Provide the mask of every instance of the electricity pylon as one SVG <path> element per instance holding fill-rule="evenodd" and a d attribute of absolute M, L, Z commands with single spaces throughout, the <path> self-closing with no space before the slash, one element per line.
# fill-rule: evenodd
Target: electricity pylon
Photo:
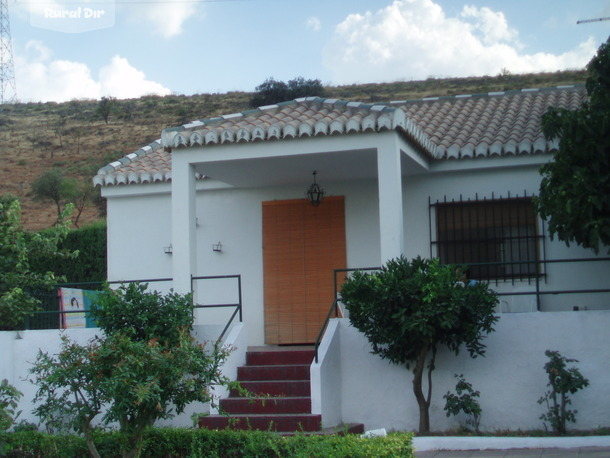
<path fill-rule="evenodd" d="M 16 101 L 16 88 L 14 70 L 9 14 L 8 4 L 8 0 L 0 0 L 0 106 L 5 103 Z"/>

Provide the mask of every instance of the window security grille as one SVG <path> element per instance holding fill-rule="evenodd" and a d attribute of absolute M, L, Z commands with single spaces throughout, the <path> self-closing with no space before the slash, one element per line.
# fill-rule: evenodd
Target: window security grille
<path fill-rule="evenodd" d="M 430 205 L 431 237 L 431 255 L 439 257 L 444 264 L 469 265 L 469 274 L 471 278 L 483 281 L 529 279 L 534 278 L 541 273 L 540 260 L 540 242 L 543 238 L 540 233 L 531 197 L 508 198 L 480 200 L 439 201 Z"/>

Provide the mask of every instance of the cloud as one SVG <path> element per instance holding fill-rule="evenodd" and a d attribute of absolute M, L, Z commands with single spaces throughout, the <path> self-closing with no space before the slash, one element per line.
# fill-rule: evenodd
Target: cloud
<path fill-rule="evenodd" d="M 493 11 L 486 7 L 465 6 L 457 17 L 447 17 L 442 8 L 432 0 L 394 0 L 392 4 L 376 11 L 363 14 L 350 14 L 336 26 L 331 39 L 324 51 L 324 64 L 331 71 L 333 84 L 343 84 L 365 81 L 391 81 L 409 79 L 424 79 L 431 76 L 444 77 L 448 76 L 463 77 L 478 75 L 496 75 L 504 68 L 514 73 L 553 71 L 569 68 L 582 68 L 596 51 L 597 46 L 593 39 L 583 42 L 575 49 L 560 55 L 546 53 L 524 54 L 517 31 L 509 26 L 503 13 Z"/>
<path fill-rule="evenodd" d="M 151 22 L 153 26 L 153 30 L 164 37 L 169 38 L 181 34 L 183 23 L 197 13 L 196 3 L 183 2 L 179 0 L 167 0 L 163 2 L 154 2 L 146 5 L 146 10 L 142 18 Z"/>
<path fill-rule="evenodd" d="M 34 101 L 52 101 L 63 102 L 68 100 L 85 98 L 96 99 L 106 95 L 122 98 L 133 98 L 152 93 L 163 95 L 169 94 L 170 90 L 155 82 L 146 79 L 144 73 L 131 66 L 126 59 L 119 56 L 114 56 L 109 63 L 100 69 L 98 79 L 94 78 L 87 64 L 67 60 L 55 59 L 51 50 L 39 41 L 32 40 L 26 44 L 24 55 L 15 55 L 14 60 L 18 99 L 23 102 Z"/>
<path fill-rule="evenodd" d="M 139 97 L 143 95 L 150 94 L 168 95 L 172 92 L 160 84 L 146 79 L 145 74 L 130 65 L 126 59 L 116 54 L 109 64 L 101 68 L 99 72 L 99 76 L 100 94 L 113 96 L 119 98 L 128 98 Z"/>
<path fill-rule="evenodd" d="M 306 24 L 307 28 L 312 30 L 316 32 L 320 30 L 321 28 L 321 22 L 319 18 L 315 17 L 312 16 L 307 19 Z"/>

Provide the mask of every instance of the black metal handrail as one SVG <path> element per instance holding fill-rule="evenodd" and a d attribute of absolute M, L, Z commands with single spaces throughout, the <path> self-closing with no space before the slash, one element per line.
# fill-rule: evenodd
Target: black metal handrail
<path fill-rule="evenodd" d="M 544 274 L 535 275 L 535 291 L 505 292 L 498 292 L 497 296 L 521 296 L 536 295 L 536 310 L 540 311 L 540 296 L 547 295 L 600 293 L 610 293 L 610 288 L 588 289 L 552 290 L 540 291 L 540 279 L 544 278 Z M 362 268 L 338 269 L 333 270 L 334 282 L 335 298 L 323 323 L 314 346 L 315 354 L 315 362 L 318 363 L 318 350 L 327 327 L 334 311 L 335 311 L 335 317 L 338 317 L 338 303 L 340 302 L 339 291 L 339 286 L 337 282 L 337 274 L 358 271 L 373 271 L 380 270 L 382 267 L 366 267 Z M 565 263 L 610 261 L 610 257 L 597 257 L 591 258 L 556 259 L 552 260 L 519 261 L 509 262 L 472 263 L 467 266 L 502 265 L 531 263 L 540 264 L 552 264 Z M 531 278 L 526 281 L 531 282 Z"/>
<path fill-rule="evenodd" d="M 194 291 L 194 287 L 193 282 L 197 280 L 237 279 L 238 297 L 238 303 L 220 304 L 196 304 L 194 308 L 223 308 L 236 307 L 217 340 L 217 342 L 221 342 L 225 334 L 232 324 L 235 318 L 239 313 L 239 322 L 243 322 L 242 305 L 242 294 L 241 275 L 237 274 L 232 275 L 201 276 L 191 276 L 191 290 Z"/>
<path fill-rule="evenodd" d="M 30 317 L 26 317 L 25 324 L 25 329 L 28 330 L 32 321 L 36 317 L 53 316 L 59 318 L 68 314 L 85 313 L 86 316 L 86 311 L 77 310 L 75 311 L 69 311 L 59 310 L 59 306 L 57 288 L 83 286 L 87 285 L 97 287 L 101 286 L 105 283 L 110 284 L 141 283 L 149 283 L 173 281 L 173 278 L 151 278 L 153 279 L 129 280 L 116 280 L 104 282 L 88 282 L 70 283 L 58 284 L 56 290 L 46 296 L 58 302 L 55 306 L 58 310 L 49 310 L 37 311 Z M 194 281 L 201 280 L 228 279 L 233 278 L 237 279 L 238 302 L 226 304 L 194 304 L 194 309 L 235 307 L 235 309 L 217 340 L 220 342 L 233 322 L 236 316 L 239 316 L 239 322 L 243 322 L 242 292 L 241 275 L 237 274 L 235 275 L 197 276 L 191 276 L 191 292 L 194 291 L 193 285 Z M 50 329 L 60 328 L 59 319 Z"/>
<path fill-rule="evenodd" d="M 314 348 L 315 354 L 315 362 L 318 363 L 318 350 L 323 336 L 330 321 L 332 315 L 334 310 L 335 316 L 337 319 L 339 315 L 338 310 L 338 299 L 336 298 L 333 303 L 325 319 L 322 327 L 317 337 Z"/>

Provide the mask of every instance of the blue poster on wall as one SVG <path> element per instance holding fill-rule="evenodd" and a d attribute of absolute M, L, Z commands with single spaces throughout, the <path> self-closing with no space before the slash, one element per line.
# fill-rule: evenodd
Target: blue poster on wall
<path fill-rule="evenodd" d="M 86 328 L 96 327 L 94 320 L 90 318 L 89 313 L 87 313 L 99 292 L 99 291 L 77 289 L 71 288 L 60 288 L 60 309 L 62 313 L 62 329 L 77 328 Z"/>

